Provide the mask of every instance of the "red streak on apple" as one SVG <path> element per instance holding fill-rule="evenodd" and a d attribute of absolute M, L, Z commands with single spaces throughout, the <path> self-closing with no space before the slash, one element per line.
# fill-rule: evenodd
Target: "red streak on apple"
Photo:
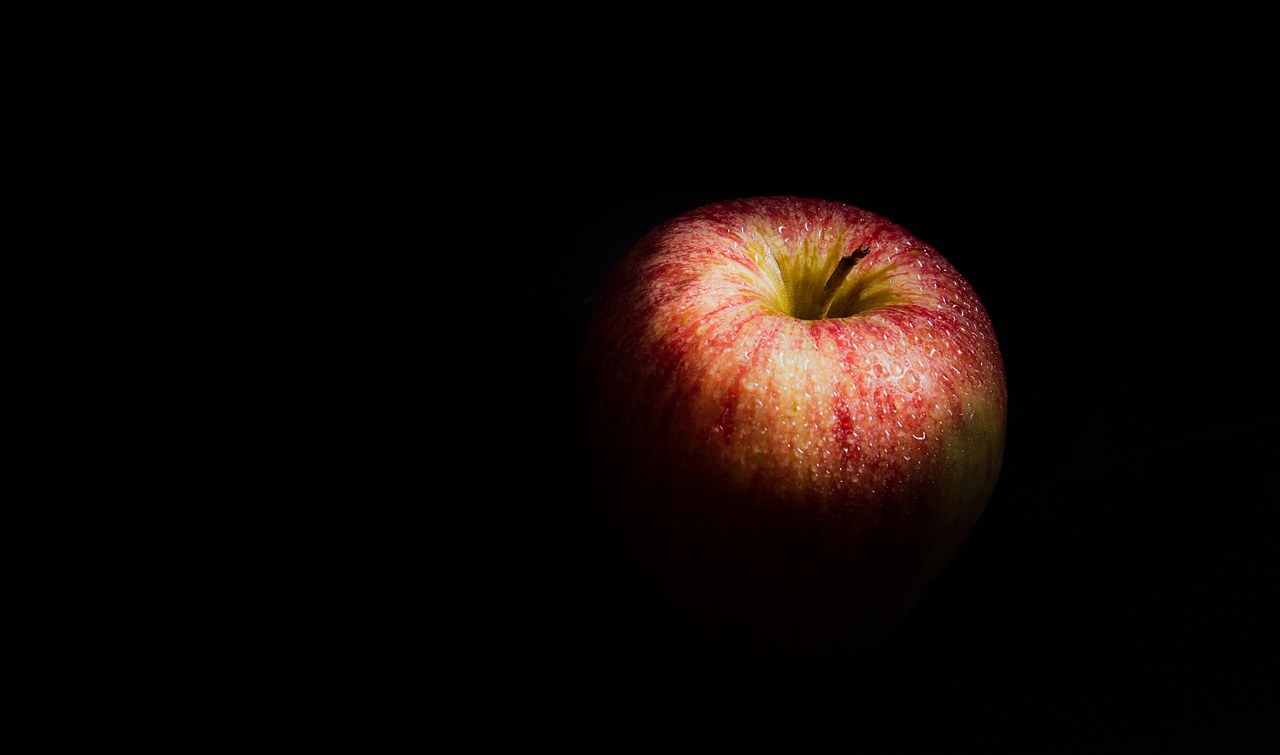
<path fill-rule="evenodd" d="M 784 661 L 848 655 L 876 641 L 898 623 L 968 535 L 995 487 L 1004 447 L 1007 397 L 1003 364 L 990 318 L 970 285 L 940 253 L 887 219 L 839 202 L 768 196 L 710 205 L 669 220 L 642 238 L 609 274 L 594 307 L 582 360 L 588 441 L 603 501 L 628 549 L 708 643 L 734 654 Z M 867 254 L 829 285 L 840 259 L 862 248 Z"/>

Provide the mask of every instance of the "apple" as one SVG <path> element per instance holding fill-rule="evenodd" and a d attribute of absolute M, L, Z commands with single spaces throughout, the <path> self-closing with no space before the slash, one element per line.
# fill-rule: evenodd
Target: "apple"
<path fill-rule="evenodd" d="M 845 203 L 814 198 L 775 196 L 737 199 L 696 208 L 663 223 L 642 237 L 608 273 L 590 309 L 580 362 L 585 448 L 600 503 L 624 551 L 698 643 L 731 658 L 790 664 L 849 658 L 877 643 L 902 620 L 968 537 L 998 483 L 1006 435 L 1007 389 L 1003 362 L 990 317 L 970 283 L 938 251 L 884 217 Z"/>

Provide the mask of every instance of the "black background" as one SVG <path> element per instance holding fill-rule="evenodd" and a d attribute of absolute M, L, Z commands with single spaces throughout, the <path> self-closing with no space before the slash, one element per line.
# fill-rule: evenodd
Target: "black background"
<path fill-rule="evenodd" d="M 22 440 L 10 525 L 16 658 L 33 668 L 30 709 L 97 712 L 94 725 L 144 730 L 155 716 L 193 732 L 229 733 L 251 723 L 323 738 L 408 731 L 428 740 L 453 722 L 475 741 L 789 746 L 793 749 L 968 745 L 1022 751 L 1230 750 L 1276 736 L 1275 567 L 1274 409 L 1267 296 L 1276 192 L 1266 70 L 1248 46 L 1191 56 L 1180 43 L 1137 51 L 1123 39 L 1078 39 L 1066 50 L 994 48 L 925 54 L 906 43 L 802 45 L 755 54 L 669 30 L 632 39 L 561 32 L 519 46 L 488 38 L 459 57 L 380 50 L 217 54 L 178 45 L 67 58 L 33 119 L 52 146 L 39 154 L 59 215 L 49 247 L 19 263 L 20 397 L 35 427 Z M 747 669 L 698 653 L 618 557 L 593 514 L 572 434 L 576 345 L 594 288 L 627 246 L 660 220 L 707 202 L 769 193 L 840 199 L 890 217 L 942 251 L 973 283 L 993 318 L 1009 373 L 1009 436 L 1001 482 L 973 537 L 908 619 L 868 656 L 820 669 Z"/>

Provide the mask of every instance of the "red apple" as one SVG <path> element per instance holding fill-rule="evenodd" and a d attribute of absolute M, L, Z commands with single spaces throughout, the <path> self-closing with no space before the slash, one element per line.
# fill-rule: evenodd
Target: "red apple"
<path fill-rule="evenodd" d="M 969 535 L 996 486 L 1005 442 L 1007 394 L 1003 363 L 991 321 L 975 290 L 939 252 L 885 218 L 846 203 L 782 196 L 740 199 L 700 207 L 665 222 L 640 239 L 608 275 L 592 307 L 581 361 L 587 446 L 601 500 L 621 542 L 698 639 L 717 651 L 742 658 L 791 663 L 848 657 L 874 644 L 901 621 Z"/>

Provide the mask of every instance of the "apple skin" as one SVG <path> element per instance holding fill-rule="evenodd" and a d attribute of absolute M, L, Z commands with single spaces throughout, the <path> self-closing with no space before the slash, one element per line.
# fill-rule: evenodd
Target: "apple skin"
<path fill-rule="evenodd" d="M 998 481 L 1006 435 L 1007 391 L 1003 362 L 990 318 L 972 287 L 940 253 L 888 219 L 845 203 L 800 197 L 755 197 L 707 205 L 670 219 L 640 239 L 608 274 L 591 308 L 580 365 L 585 441 L 598 498 L 620 543 L 689 630 L 689 637 L 718 654 L 749 661 L 789 664 L 846 659 L 874 645 L 902 620 L 961 546 L 983 511 Z M 844 256 L 857 259 L 837 289 L 826 284 Z"/>

